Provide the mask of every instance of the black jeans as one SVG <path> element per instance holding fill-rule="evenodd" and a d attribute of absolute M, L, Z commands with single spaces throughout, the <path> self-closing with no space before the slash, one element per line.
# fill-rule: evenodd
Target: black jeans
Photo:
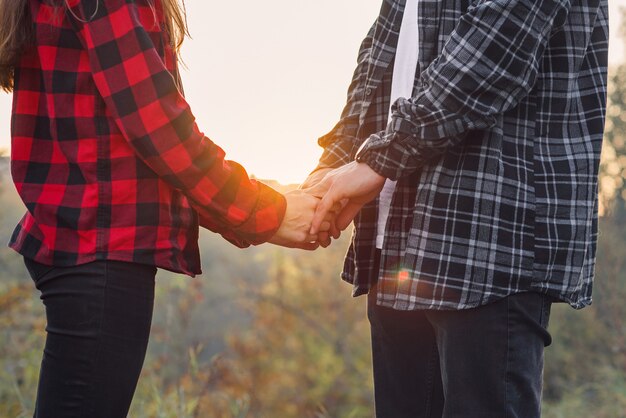
<path fill-rule="evenodd" d="M 398 311 L 376 305 L 376 293 L 374 288 L 368 298 L 368 316 L 371 324 L 376 412 L 377 418 L 415 418 L 419 417 L 468 418 L 535 418 L 540 416 L 544 348 L 552 343 L 547 329 L 552 300 L 538 293 L 520 293 L 479 308 L 457 311 Z"/>
<path fill-rule="evenodd" d="M 112 261 L 98 261 L 79 266 L 63 268 L 46 266 L 27 259 L 25 263 L 41 295 L 46 310 L 47 324 L 47 336 L 40 373 L 35 414 L 35 418 L 123 418 L 127 415 L 142 367 L 148 342 L 152 316 L 156 267 Z"/>

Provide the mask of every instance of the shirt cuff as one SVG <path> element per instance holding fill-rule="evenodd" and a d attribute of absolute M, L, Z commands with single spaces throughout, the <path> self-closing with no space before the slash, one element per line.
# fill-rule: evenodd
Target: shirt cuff
<path fill-rule="evenodd" d="M 199 225 L 203 228 L 207 229 L 213 232 L 220 234 L 221 236 L 232 244 L 240 248 L 245 248 L 250 247 L 251 243 L 243 239 L 235 234 L 234 231 L 227 226 L 218 222 L 214 219 L 200 215 L 199 220 Z"/>
<path fill-rule="evenodd" d="M 226 224 L 214 218 L 200 215 L 199 220 L 200 226 L 219 234 L 225 239 L 240 248 L 246 248 L 252 245 L 257 245 L 268 241 L 272 238 L 279 228 L 285 215 L 286 209 L 286 200 L 284 196 L 265 184 L 257 182 L 258 190 L 258 199 L 250 217 L 243 223 L 235 227 Z"/>
<path fill-rule="evenodd" d="M 258 181 L 259 193 L 257 203 L 250 217 L 244 222 L 233 229 L 236 235 L 245 241 L 253 245 L 261 244 L 270 240 L 278 230 L 284 218 L 287 204 L 284 196 L 272 188 Z"/>
<path fill-rule="evenodd" d="M 403 142 L 410 139 L 410 135 L 399 132 L 391 132 L 374 133 L 367 139 L 356 154 L 356 161 L 365 163 L 377 173 L 391 180 L 396 180 L 406 174 L 405 171 L 410 162 L 409 160 L 410 156 L 403 144 Z"/>
<path fill-rule="evenodd" d="M 322 156 L 320 157 L 318 166 L 316 170 L 327 168 L 338 168 L 353 161 L 357 149 L 360 142 L 357 138 L 343 135 L 327 135 L 322 137 L 318 140 L 318 144 L 324 149 Z"/>

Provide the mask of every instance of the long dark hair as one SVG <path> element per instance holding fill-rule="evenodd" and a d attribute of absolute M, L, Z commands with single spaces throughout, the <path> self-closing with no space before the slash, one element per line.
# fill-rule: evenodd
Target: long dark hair
<path fill-rule="evenodd" d="M 13 88 L 14 69 L 23 51 L 32 46 L 34 39 L 33 26 L 30 14 L 29 0 L 0 0 L 0 89 L 10 93 Z M 164 11 L 167 29 L 174 47 L 178 52 L 188 32 L 184 3 L 180 4 L 179 0 L 161 0 Z M 60 7 L 68 8 L 67 0 L 58 0 Z M 149 4 L 154 8 L 154 0 L 148 0 Z"/>
<path fill-rule="evenodd" d="M 14 68 L 19 58 L 20 53 L 32 43 L 33 33 L 32 24 L 29 11 L 28 0 L 0 0 L 0 88 L 8 92 L 12 90 L 13 86 L 13 78 Z"/>

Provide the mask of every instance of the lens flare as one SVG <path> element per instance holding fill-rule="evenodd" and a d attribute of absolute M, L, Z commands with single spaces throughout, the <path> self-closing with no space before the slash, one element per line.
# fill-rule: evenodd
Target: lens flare
<path fill-rule="evenodd" d="M 398 274 L 398 278 L 401 282 L 405 281 L 409 279 L 409 272 L 406 270 L 401 270 Z"/>

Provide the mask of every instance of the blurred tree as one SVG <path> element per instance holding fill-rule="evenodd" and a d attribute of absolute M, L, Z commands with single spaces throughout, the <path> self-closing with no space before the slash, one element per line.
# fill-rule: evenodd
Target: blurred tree
<path fill-rule="evenodd" d="M 600 206 L 601 214 L 609 214 L 615 209 L 619 212 L 624 209 L 623 204 L 626 199 L 626 184 L 624 180 L 626 176 L 626 63 L 615 68 L 611 68 L 609 73 L 608 100 L 606 125 L 600 170 Z M 623 21 L 626 21 L 626 12 L 623 12 Z M 626 32 L 626 26 L 623 31 Z"/>
<path fill-rule="evenodd" d="M 265 277 L 261 282 L 232 274 L 228 280 L 236 285 L 236 291 L 224 300 L 249 313 L 251 320 L 244 328 L 230 328 L 228 346 L 223 353 L 206 358 L 206 348 L 210 340 L 193 326 L 194 311 L 208 299 L 212 299 L 208 309 L 218 307 L 219 301 L 194 283 L 174 292 L 168 283 L 168 309 L 173 308 L 177 324 L 166 331 L 176 336 L 168 345 L 175 345 L 185 333 L 184 328 L 195 329 L 196 342 L 182 344 L 184 351 L 174 349 L 148 362 L 132 411 L 137 417 L 282 417 L 365 417 L 371 415 L 372 395 L 368 335 L 363 300 L 353 301 L 349 298 L 350 289 L 342 285 L 337 277 L 346 243 L 344 239 L 331 250 L 308 253 L 265 247 L 250 258 L 240 258 L 240 263 L 256 267 L 256 275 Z M 210 310 L 201 310 L 199 315 L 210 316 Z"/>
<path fill-rule="evenodd" d="M 37 384 L 40 357 L 43 344 L 43 336 L 44 326 L 43 311 L 33 291 L 34 287 L 30 281 L 24 279 L 20 258 L 6 247 L 0 248 L 0 417 L 21 417 L 32 416 L 33 402 Z M 0 212 L 0 224 L 13 223 L 14 206 L 21 207 L 8 193 L 12 190 L 8 185 L 9 162 L 2 149 L 0 152 L 0 199 L 3 203 L 3 208 Z M 4 242 L 9 237 L 2 236 Z M 1 232 L 6 228 L 0 228 Z"/>
<path fill-rule="evenodd" d="M 231 337 L 231 348 L 249 379 L 250 409 L 261 416 L 290 417 L 363 417 L 371 415 L 372 391 L 368 329 L 363 298 L 354 301 L 349 298 L 350 289 L 339 282 L 338 275 L 341 265 L 340 248 L 345 251 L 346 241 L 335 245 L 332 258 L 328 257 L 329 250 L 308 254 L 276 250 L 271 254 L 273 261 L 267 283 L 259 289 L 241 285 L 241 293 L 247 297 L 246 305 L 254 315 L 253 325 L 248 333 Z"/>

